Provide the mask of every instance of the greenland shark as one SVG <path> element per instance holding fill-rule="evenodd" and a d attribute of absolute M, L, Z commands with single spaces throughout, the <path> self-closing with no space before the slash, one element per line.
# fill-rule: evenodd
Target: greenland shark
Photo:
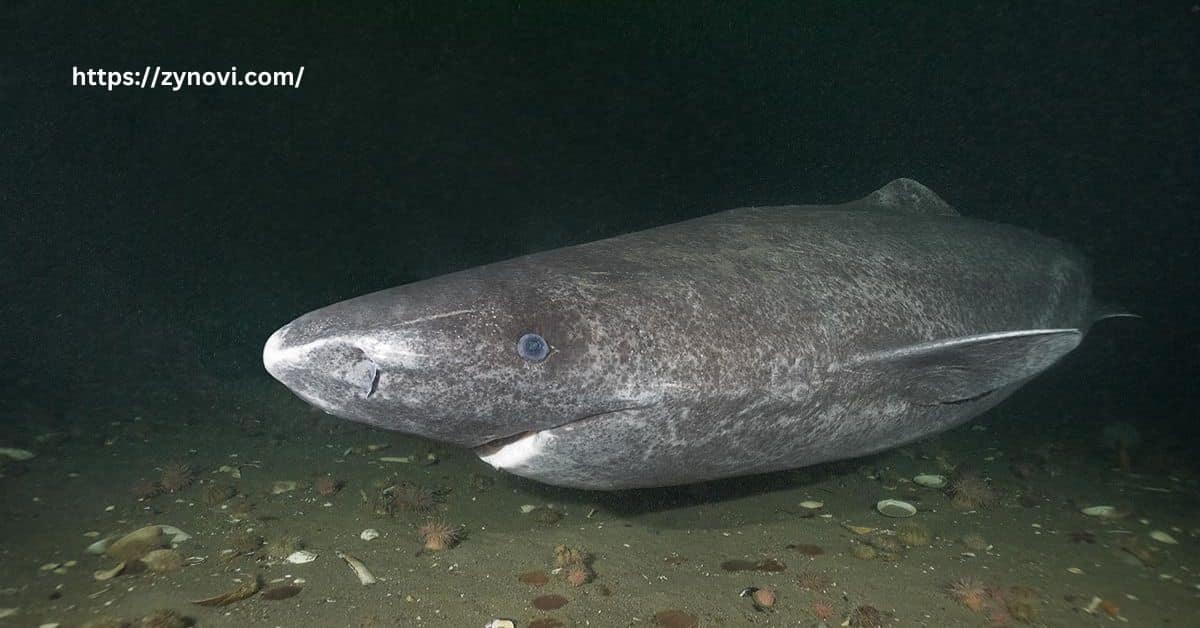
<path fill-rule="evenodd" d="M 620 236 L 494 263 L 350 299 L 301 316 L 272 334 L 262 354 L 266 370 L 298 396 L 332 415 L 465 447 L 496 468 L 549 484 L 589 489 L 616 489 L 673 485 L 798 467 L 879 452 L 952 428 L 991 408 L 1078 346 L 1093 321 L 1116 313 L 1098 308 L 1092 297 L 1088 263 L 1075 248 L 1021 228 L 968 219 L 920 183 L 899 178 L 862 199 L 838 205 L 745 207 Z"/>

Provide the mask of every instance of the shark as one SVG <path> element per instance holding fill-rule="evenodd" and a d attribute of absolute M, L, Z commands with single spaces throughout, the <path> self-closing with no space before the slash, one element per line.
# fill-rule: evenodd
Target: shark
<path fill-rule="evenodd" d="M 950 429 L 984 413 L 1076 348 L 1096 320 L 1126 314 L 1093 300 L 1089 261 L 1070 245 L 1022 228 L 964 217 L 941 197 L 913 179 L 897 179 L 861 199 L 838 204 L 744 207 L 632 233 L 492 263 L 349 299 L 300 316 L 269 336 L 262 353 L 265 369 L 296 395 L 331 415 L 467 448 L 493 467 L 551 485 L 603 490 L 666 486 L 801 467 L 883 451 Z"/>

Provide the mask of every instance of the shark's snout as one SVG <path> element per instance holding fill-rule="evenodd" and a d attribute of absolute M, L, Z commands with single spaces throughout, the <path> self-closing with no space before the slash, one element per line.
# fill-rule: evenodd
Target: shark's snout
<path fill-rule="evenodd" d="M 262 359 L 265 368 L 272 376 L 278 380 L 283 381 L 281 375 L 285 372 L 287 362 L 286 358 L 287 354 L 284 345 L 284 338 L 288 329 L 287 327 L 283 327 L 272 334 L 268 339 L 264 346 Z"/>
<path fill-rule="evenodd" d="M 292 343 L 289 338 L 296 334 L 289 324 L 275 332 L 267 341 L 263 350 L 263 365 L 269 373 L 299 396 L 328 412 L 335 413 L 358 400 L 371 397 L 376 391 L 381 373 L 377 364 L 364 350 L 351 341 L 337 337 L 328 337 Z"/>

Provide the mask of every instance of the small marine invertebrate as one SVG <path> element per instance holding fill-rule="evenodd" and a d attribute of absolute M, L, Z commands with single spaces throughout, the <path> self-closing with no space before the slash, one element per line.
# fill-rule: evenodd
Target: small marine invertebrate
<path fill-rule="evenodd" d="M 883 617 L 881 612 L 873 606 L 866 605 L 862 605 L 855 608 L 850 614 L 847 620 L 847 624 L 852 628 L 880 628 L 883 624 Z"/>
<path fill-rule="evenodd" d="M 171 463 L 164 466 L 161 472 L 159 483 L 162 489 L 168 492 L 177 492 L 190 486 L 194 480 L 194 475 L 191 469 L 188 465 L 180 463 Z"/>
<path fill-rule="evenodd" d="M 902 542 L 894 536 L 880 533 L 875 533 L 861 538 L 865 542 L 881 552 L 896 554 L 902 553 L 904 549 Z"/>
<path fill-rule="evenodd" d="M 186 628 L 189 624 L 188 620 L 177 612 L 170 609 L 158 609 L 148 615 L 144 616 L 138 624 L 139 628 Z"/>
<path fill-rule="evenodd" d="M 255 506 L 248 498 L 242 496 L 234 498 L 228 505 L 226 511 L 230 518 L 236 521 L 248 519 Z"/>
<path fill-rule="evenodd" d="M 562 513 L 549 507 L 539 507 L 530 511 L 528 515 L 530 518 L 544 525 L 550 526 L 558 523 L 563 517 Z"/>
<path fill-rule="evenodd" d="M 751 596 L 756 609 L 760 610 L 772 608 L 776 601 L 776 590 L 772 587 L 763 587 L 754 591 Z"/>
<path fill-rule="evenodd" d="M 955 507 L 965 510 L 969 510 L 988 507 L 994 504 L 997 498 L 996 493 L 986 481 L 973 474 L 958 475 L 952 482 L 949 488 L 949 493 L 951 497 L 951 504 Z"/>
<path fill-rule="evenodd" d="M 590 567 L 583 564 L 573 564 L 565 569 L 564 574 L 566 581 L 572 586 L 578 587 L 588 583 L 594 575 Z"/>
<path fill-rule="evenodd" d="M 158 495 L 161 491 L 160 486 L 154 481 L 143 479 L 138 479 L 130 488 L 130 493 L 135 499 L 140 501 L 152 498 Z"/>
<path fill-rule="evenodd" d="M 573 565 L 588 565 L 592 559 L 591 555 L 581 549 L 568 547 L 562 544 L 558 544 L 554 549 L 555 565 L 561 568 L 569 567 Z"/>
<path fill-rule="evenodd" d="M 969 550 L 976 552 L 985 551 L 991 547 L 987 540 L 982 535 L 975 533 L 969 533 L 964 535 L 960 538 L 960 542 Z"/>
<path fill-rule="evenodd" d="M 257 534 L 249 531 L 240 530 L 232 533 L 226 538 L 226 545 L 239 555 L 251 554 L 263 546 L 263 538 Z"/>
<path fill-rule="evenodd" d="M 926 546 L 930 544 L 931 540 L 931 534 L 928 528 L 916 522 L 907 521 L 898 525 L 896 529 L 896 539 L 905 545 L 912 546 Z"/>
<path fill-rule="evenodd" d="M 1023 622 L 1030 623 L 1037 619 L 1041 597 L 1040 592 L 1033 588 L 1019 585 L 1009 588 L 1003 602 L 1008 612 L 1013 618 Z"/>
<path fill-rule="evenodd" d="M 157 549 L 148 553 L 140 559 L 143 564 L 153 572 L 160 573 L 166 573 L 176 571 L 180 569 L 184 566 L 184 560 L 182 555 L 178 551 L 171 549 Z"/>
<path fill-rule="evenodd" d="M 877 557 L 878 553 L 874 547 L 865 543 L 857 542 L 851 542 L 851 554 L 856 558 L 862 560 L 871 560 Z"/>
<path fill-rule="evenodd" d="M 442 520 L 430 520 L 419 528 L 418 532 L 423 544 L 424 548 L 433 551 L 440 551 L 448 549 L 454 546 L 461 540 L 462 528 L 448 523 Z"/>
<path fill-rule="evenodd" d="M 234 487 L 227 484 L 219 483 L 210 483 L 205 485 L 201 493 L 202 502 L 209 507 L 214 507 L 219 506 L 236 495 L 237 491 Z"/>
<path fill-rule="evenodd" d="M 289 556 L 298 551 L 304 549 L 305 545 L 304 541 L 298 536 L 294 535 L 282 535 L 271 540 L 266 546 L 266 552 L 269 557 L 279 560 L 284 560 Z"/>
<path fill-rule="evenodd" d="M 319 476 L 313 483 L 314 492 L 323 497 L 330 497 L 339 492 L 344 485 L 344 481 L 328 476 Z"/>
<path fill-rule="evenodd" d="M 824 600 L 815 600 L 810 604 L 810 609 L 815 617 L 821 620 L 828 620 L 834 617 L 836 613 L 836 609 L 832 603 Z"/>
<path fill-rule="evenodd" d="M 949 585 L 946 590 L 953 598 L 974 612 L 982 611 L 988 596 L 984 585 L 981 580 L 968 576 L 960 578 Z"/>
<path fill-rule="evenodd" d="M 413 483 L 401 482 L 392 485 L 382 491 L 385 498 L 383 506 L 385 511 L 389 514 L 402 513 L 426 514 L 433 510 L 435 503 L 434 493 L 430 490 Z"/>
<path fill-rule="evenodd" d="M 817 571 L 801 571 L 797 576 L 797 583 L 799 587 L 804 590 L 817 591 L 824 591 L 829 586 L 830 582 L 829 578 L 824 573 Z"/>

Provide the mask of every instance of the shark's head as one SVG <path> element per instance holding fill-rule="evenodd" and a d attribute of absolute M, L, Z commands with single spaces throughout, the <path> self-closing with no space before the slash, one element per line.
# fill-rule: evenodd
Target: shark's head
<path fill-rule="evenodd" d="M 266 369 L 297 395 L 331 415 L 476 449 L 514 437 L 649 404 L 638 369 L 644 352 L 638 348 L 636 321 L 619 320 L 619 314 L 593 311 L 598 292 L 612 289 L 604 284 L 557 276 L 551 271 L 515 260 L 449 275 L 351 299 L 306 314 L 273 333 L 262 354 Z"/>

